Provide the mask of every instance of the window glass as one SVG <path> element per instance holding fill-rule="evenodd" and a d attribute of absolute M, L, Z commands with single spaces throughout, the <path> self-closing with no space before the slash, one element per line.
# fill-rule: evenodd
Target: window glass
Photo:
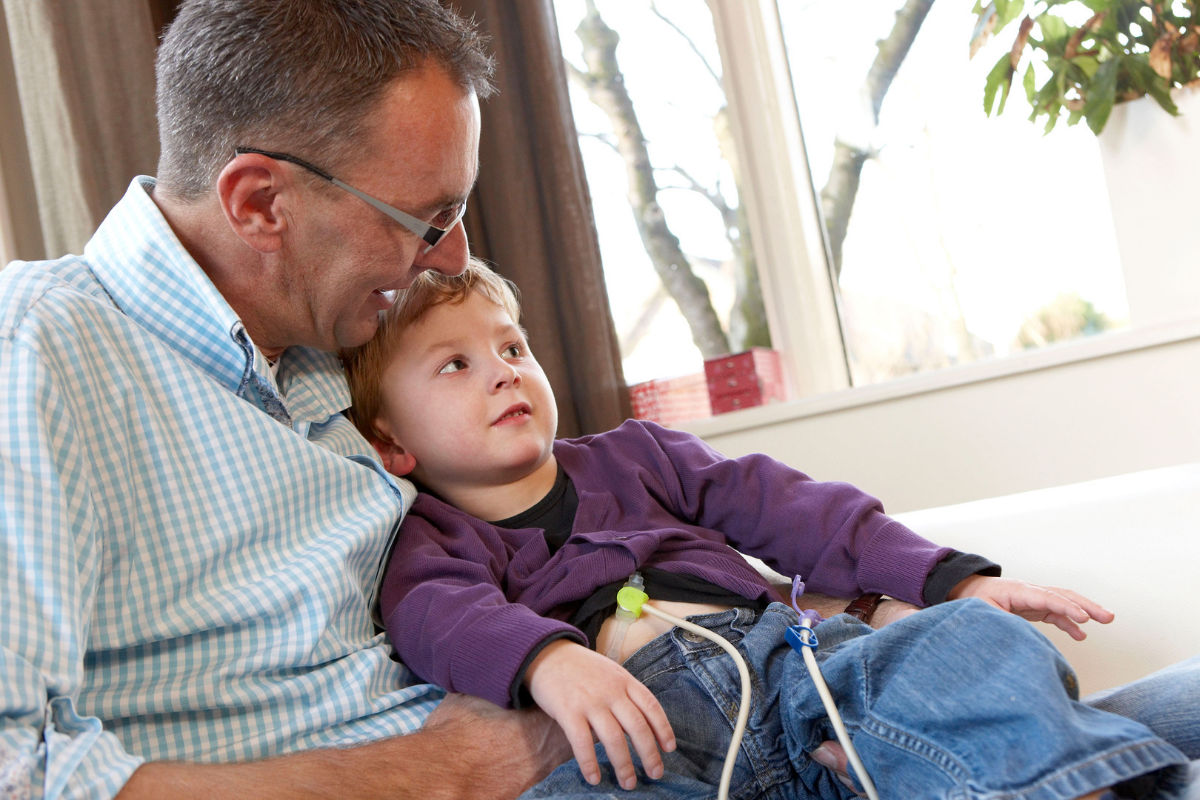
<path fill-rule="evenodd" d="M 742 278 L 753 265 L 744 224 L 739 224 L 736 179 L 726 153 L 731 149 L 721 78 L 721 65 L 708 6 L 689 0 L 595 2 L 591 19 L 584 0 L 556 0 L 555 6 L 564 53 L 571 74 L 570 92 L 598 228 L 607 285 L 621 349 L 626 380 L 631 384 L 703 371 L 703 358 L 770 343 L 754 281 Z M 597 19 L 618 38 L 614 63 L 599 64 L 603 38 Z M 626 93 L 640 130 L 631 128 L 632 118 L 617 109 Z M 740 303 L 738 286 L 750 284 L 749 301 Z M 648 162 L 639 161 L 638 147 L 643 140 Z"/>
<path fill-rule="evenodd" d="M 1042 125 L 1029 122 L 1020 85 L 1014 86 L 1006 113 L 988 118 L 982 106 L 986 74 L 1012 43 L 1007 31 L 968 61 L 973 20 L 968 3 L 932 4 L 905 56 L 887 56 L 879 42 L 895 43 L 906 20 L 897 10 L 915 3 L 823 1 L 778 3 L 811 173 L 821 198 L 848 357 L 855 385 L 986 358 L 1127 325 L 1128 309 L 1097 138 L 1085 126 L 1060 124 L 1045 136 Z M 868 86 L 868 74 L 887 63 L 896 73 L 886 91 Z"/>
<path fill-rule="evenodd" d="M 1087 126 L 1059 125 L 1047 136 L 1022 107 L 990 119 L 983 110 L 985 75 L 1011 42 L 1006 34 L 968 61 L 968 47 L 975 20 L 968 3 L 935 4 L 921 23 L 873 112 L 866 85 L 881 42 L 893 35 L 901 1 L 789 0 L 778 3 L 778 22 L 785 44 L 813 183 L 795 192 L 820 194 L 832 282 L 853 384 L 859 385 L 1004 355 L 1126 325 L 1130 316 L 1099 148 Z M 633 103 L 651 169 L 638 172 L 613 120 L 579 76 L 599 63 L 585 52 L 587 2 L 556 0 L 555 7 L 571 82 L 572 103 L 592 196 L 609 294 L 629 383 L 702 372 L 706 351 L 693 312 L 683 313 L 647 253 L 646 208 L 630 188 L 645 180 L 687 263 L 667 265 L 667 271 L 688 269 L 704 283 L 728 353 L 770 343 L 769 334 L 752 332 L 762 313 L 738 314 L 739 293 L 756 294 L 748 226 L 739 223 L 737 173 L 721 85 L 721 65 L 708 4 L 687 0 L 594 0 L 596 11 L 618 37 L 619 86 Z M 787 314 L 789 298 L 766 299 Z M 770 264 L 763 269 L 799 269 L 795 264 Z M 1009 104 L 1024 102 L 1017 85 Z"/>

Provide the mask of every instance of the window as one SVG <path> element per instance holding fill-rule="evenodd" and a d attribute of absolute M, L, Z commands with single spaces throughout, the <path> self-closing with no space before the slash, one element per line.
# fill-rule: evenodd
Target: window
<path fill-rule="evenodd" d="M 983 112 L 984 75 L 1011 43 L 1006 33 L 970 61 L 966 57 L 975 19 L 968 4 L 931 4 L 884 90 L 876 89 L 877 116 L 865 86 L 881 40 L 897 37 L 902 2 L 712 0 L 708 2 L 595 2 L 599 15 L 618 35 L 617 64 L 644 134 L 662 213 L 694 273 L 704 280 L 731 350 L 768 341 L 783 354 L 795 397 L 1008 356 L 1077 337 L 1165 320 L 1162 313 L 1132 313 L 1131 248 L 1112 224 L 1114 214 L 1099 143 L 1086 127 L 1060 124 L 1048 135 L 1028 120 L 1016 86 L 1007 112 L 989 119 Z M 701 371 L 703 358 L 694 333 L 655 275 L 629 203 L 628 154 L 614 137 L 612 117 L 593 102 L 581 81 L 572 81 L 572 100 L 594 204 L 610 295 L 629 383 Z M 585 14 L 584 0 L 555 0 L 565 58 L 579 71 L 586 63 L 577 27 Z M 741 338 L 737 288 L 760 283 L 769 338 Z M 754 254 L 738 262 L 740 248 Z"/>
<path fill-rule="evenodd" d="M 966 59 L 973 18 L 965 4 L 933 3 L 922 21 L 898 13 L 894 3 L 860 3 L 849 26 L 844 3 L 779 3 L 780 16 L 812 179 L 820 194 L 853 384 L 872 383 L 905 374 L 976 361 L 1128 324 L 1128 312 L 1097 138 L 1084 126 L 1058 125 L 1048 136 L 1019 109 L 990 119 L 983 113 L 983 88 L 988 70 L 1010 47 L 1009 35 L 993 40 L 974 59 Z M 916 28 L 911 47 L 903 55 L 908 30 Z M 1021 104 L 1017 86 L 1010 102 Z"/>
<path fill-rule="evenodd" d="M 727 154 L 733 146 L 727 132 L 718 127 L 727 114 L 715 34 L 706 7 L 691 0 L 600 4 L 598 13 L 588 18 L 583 0 L 558 0 L 556 10 L 571 79 L 572 101 L 593 200 L 606 274 L 627 380 L 631 383 L 662 376 L 666 359 L 677 372 L 701 370 L 703 357 L 770 341 L 744 332 L 748 323 L 733 310 L 738 300 L 738 270 L 754 259 L 738 257 L 749 250 L 739 225 L 736 181 Z M 615 33 L 620 38 L 614 54 L 608 37 Z M 761 294 L 754 293 L 752 301 L 761 304 Z"/>

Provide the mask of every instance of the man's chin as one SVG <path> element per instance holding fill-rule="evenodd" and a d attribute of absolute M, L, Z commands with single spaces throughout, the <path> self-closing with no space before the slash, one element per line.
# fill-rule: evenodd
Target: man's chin
<path fill-rule="evenodd" d="M 359 321 L 353 326 L 346 326 L 345 330 L 334 331 L 335 346 L 338 351 L 355 349 L 367 343 L 376 334 L 382 319 L 382 312 L 376 312 Z"/>

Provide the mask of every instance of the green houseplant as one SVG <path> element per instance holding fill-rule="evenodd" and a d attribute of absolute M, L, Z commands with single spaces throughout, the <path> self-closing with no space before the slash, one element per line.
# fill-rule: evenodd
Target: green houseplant
<path fill-rule="evenodd" d="M 979 18 L 971 42 L 971 55 L 990 37 L 1021 17 L 1010 51 L 1003 55 L 986 77 L 983 106 L 989 115 L 1003 111 L 1014 77 L 1021 71 L 1021 84 L 1032 108 L 1031 121 L 1045 116 L 1047 133 L 1064 116 L 1072 126 L 1082 118 L 1097 135 L 1104 127 L 1115 103 L 1150 95 L 1171 115 L 1179 113 L 1171 96 L 1172 89 L 1194 83 L 1200 75 L 1200 0 L 991 0 L 978 0 L 974 9 Z"/>

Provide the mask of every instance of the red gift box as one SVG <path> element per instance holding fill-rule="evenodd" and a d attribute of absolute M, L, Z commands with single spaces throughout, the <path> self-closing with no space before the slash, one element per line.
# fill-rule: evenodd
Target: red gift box
<path fill-rule="evenodd" d="M 666 379 L 656 379 L 633 385 L 629 389 L 635 418 L 649 420 L 668 427 L 682 422 L 712 416 L 706 378 L 702 372 L 691 375 Z"/>
<path fill-rule="evenodd" d="M 705 371 L 712 414 L 716 414 L 785 399 L 785 393 L 780 359 L 778 351 L 766 348 L 753 348 L 745 352 L 706 360 Z"/>

